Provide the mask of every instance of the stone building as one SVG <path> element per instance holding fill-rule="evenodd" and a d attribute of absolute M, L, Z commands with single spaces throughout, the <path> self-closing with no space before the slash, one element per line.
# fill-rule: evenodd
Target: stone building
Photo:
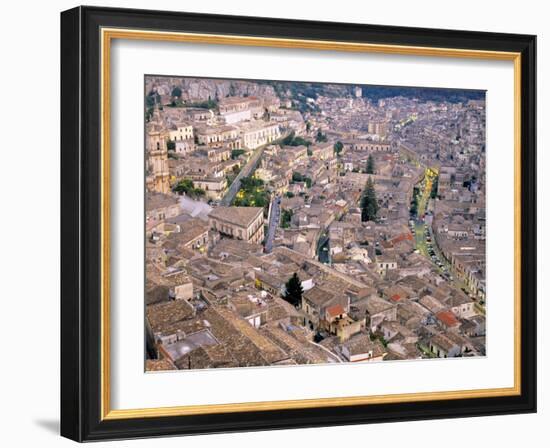
<path fill-rule="evenodd" d="M 225 192 L 227 185 L 227 181 L 225 177 L 217 177 L 211 176 L 202 178 L 191 176 L 194 186 L 201 189 L 205 191 L 206 196 L 208 199 L 217 200 L 221 199 L 221 198 Z"/>
<path fill-rule="evenodd" d="M 146 146 L 147 150 L 146 157 L 146 187 L 147 191 L 162 193 L 166 194 L 170 192 L 169 175 L 168 156 L 164 132 L 158 126 L 154 125 L 147 131 Z"/>
<path fill-rule="evenodd" d="M 146 195 L 145 205 L 146 211 L 146 221 L 148 222 L 152 221 L 159 222 L 177 216 L 182 212 L 177 197 L 165 194 L 152 192 L 148 192 Z"/>
<path fill-rule="evenodd" d="M 186 122 L 180 122 L 173 125 L 169 132 L 169 136 L 170 140 L 175 141 L 191 140 L 194 138 L 193 131 L 193 126 Z"/>
<path fill-rule="evenodd" d="M 176 140 L 175 143 L 175 151 L 177 154 L 181 154 L 185 155 L 193 153 L 196 149 L 196 145 L 194 139 L 184 139 L 182 140 Z"/>
<path fill-rule="evenodd" d="M 224 235 L 249 242 L 260 243 L 264 240 L 264 221 L 263 208 L 259 207 L 215 207 L 209 215 L 210 225 L 211 229 L 215 230 Z"/>
<path fill-rule="evenodd" d="M 387 135 L 389 128 L 389 122 L 385 120 L 376 121 L 378 120 L 373 120 L 368 123 L 368 130 L 369 134 L 375 134 L 381 137 L 385 137 Z"/>
<path fill-rule="evenodd" d="M 314 145 L 311 149 L 311 153 L 312 157 L 319 159 L 324 161 L 329 159 L 334 158 L 334 143 L 330 142 L 325 142 L 327 143 L 322 143 Z"/>
<path fill-rule="evenodd" d="M 170 234 L 165 247 L 170 248 L 174 248 L 181 252 L 185 249 L 194 250 L 204 252 L 209 247 L 209 228 L 206 222 L 197 218 L 192 218 L 192 219 L 177 223 L 178 231 Z"/>
<path fill-rule="evenodd" d="M 244 147 L 250 149 L 254 149 L 258 147 L 272 142 L 278 139 L 281 135 L 278 123 L 268 123 L 259 121 L 257 122 L 252 122 L 242 127 L 242 142 Z"/>
<path fill-rule="evenodd" d="M 382 361 L 387 354 L 382 343 L 378 340 L 371 341 L 368 335 L 363 334 L 359 334 L 344 343 L 342 347 L 342 353 L 345 359 L 350 362 L 378 361 Z"/>
<path fill-rule="evenodd" d="M 345 151 L 346 150 L 356 151 L 379 152 L 390 152 L 392 149 L 390 143 L 372 141 L 370 140 L 360 140 L 359 139 L 355 140 L 343 141 Z"/>
<path fill-rule="evenodd" d="M 314 329 L 327 326 L 327 310 L 330 306 L 334 310 L 337 305 L 342 308 L 342 314 L 348 313 L 349 307 L 349 299 L 347 295 L 343 294 L 337 294 L 322 288 L 318 286 L 314 286 L 302 295 L 302 300 L 301 307 L 304 314 L 304 324 Z M 336 314 L 329 318 L 329 323 L 338 315 Z"/>
<path fill-rule="evenodd" d="M 216 147 L 224 144 L 228 146 L 232 149 L 237 149 L 241 147 L 241 141 L 239 137 L 239 131 L 235 126 L 223 125 L 222 126 L 202 127 L 197 128 L 195 134 L 199 145 L 205 145 L 211 147 Z"/>
<path fill-rule="evenodd" d="M 261 107 L 261 102 L 259 98 L 251 96 L 247 97 L 231 96 L 233 97 L 229 97 L 220 99 L 219 104 L 219 110 L 221 114 L 225 114 L 233 112 L 238 112 L 246 110 L 256 109 Z"/>

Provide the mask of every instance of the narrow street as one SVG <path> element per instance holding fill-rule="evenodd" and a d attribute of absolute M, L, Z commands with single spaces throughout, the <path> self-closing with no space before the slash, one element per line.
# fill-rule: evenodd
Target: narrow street
<path fill-rule="evenodd" d="M 418 185 L 420 193 L 418 197 L 418 211 L 412 227 L 415 239 L 415 247 L 422 255 L 431 260 L 439 272 L 443 276 L 456 287 L 460 289 L 467 289 L 465 283 L 452 274 L 454 270 L 451 265 L 441 252 L 435 239 L 432 226 L 426 222 L 426 211 L 427 213 L 434 178 L 436 174 L 427 167 L 423 180 Z"/>
<path fill-rule="evenodd" d="M 323 231 L 318 240 L 317 247 L 317 253 L 319 262 L 330 265 L 331 263 L 330 251 L 330 247 L 328 235 L 326 231 Z"/>
<path fill-rule="evenodd" d="M 270 219 L 268 225 L 268 230 L 264 249 L 266 253 L 271 253 L 273 247 L 273 243 L 276 231 L 280 221 L 280 204 L 281 200 L 280 196 L 274 196 L 272 199 Z"/>
<path fill-rule="evenodd" d="M 430 197 L 432 187 L 433 177 L 432 171 L 426 168 L 424 176 L 421 182 L 417 186 L 420 192 L 418 199 L 417 216 L 414 221 L 413 230 L 415 237 L 416 248 L 420 253 L 430 259 L 429 249 L 426 232 L 425 216 Z"/>

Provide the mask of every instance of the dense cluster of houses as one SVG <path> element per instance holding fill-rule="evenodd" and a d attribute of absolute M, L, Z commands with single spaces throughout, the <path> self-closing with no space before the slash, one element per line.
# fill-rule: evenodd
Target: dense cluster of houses
<path fill-rule="evenodd" d="M 347 96 L 319 96 L 309 100 L 316 108 L 307 113 L 295 107 L 295 99 L 269 85 L 243 81 L 151 77 L 147 81 L 148 96 L 156 99 L 149 107 L 146 128 L 146 286 L 147 370 L 187 369 L 373 361 L 485 355 L 485 299 L 484 103 L 421 102 L 400 96 L 374 102 L 362 97 L 360 87 Z M 435 242 L 455 273 L 455 281 L 443 276 L 439 266 L 417 250 L 417 242 L 410 225 L 410 210 L 415 187 L 423 178 L 428 167 L 438 173 L 438 183 L 427 208 L 426 224 L 432 229 Z M 265 206 L 236 206 L 226 202 L 234 181 L 247 168 L 270 199 Z M 361 200 L 368 179 L 374 184 L 379 211 L 376 220 L 362 221 Z M 287 298 L 287 284 L 297 274 L 301 287 L 300 302 L 294 305 Z"/>

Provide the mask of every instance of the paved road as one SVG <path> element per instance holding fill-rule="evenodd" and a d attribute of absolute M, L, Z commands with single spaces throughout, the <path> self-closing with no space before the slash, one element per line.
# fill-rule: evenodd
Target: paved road
<path fill-rule="evenodd" d="M 240 189 L 241 185 L 241 180 L 245 177 L 250 176 L 252 172 L 256 169 L 257 165 L 260 160 L 266 145 L 257 148 L 246 164 L 241 170 L 232 183 L 224 196 L 220 202 L 220 205 L 225 206 L 230 206 L 235 196 Z"/>
<path fill-rule="evenodd" d="M 423 182 L 421 184 L 423 187 L 420 198 L 418 202 L 418 216 L 423 217 L 426 211 L 428 202 L 429 201 L 432 188 L 432 177 L 426 169 Z"/>
<path fill-rule="evenodd" d="M 270 145 L 274 145 L 278 144 L 290 134 L 286 133 L 278 139 L 263 145 L 254 150 L 253 154 L 245 165 L 233 181 L 228 190 L 220 202 L 220 205 L 225 206 L 230 206 L 233 200 L 241 187 L 241 180 L 245 177 L 249 177 L 254 172 L 257 167 L 265 148 Z"/>
<path fill-rule="evenodd" d="M 425 232 L 424 218 L 431 191 L 432 182 L 426 170 L 423 180 L 418 185 L 420 192 L 418 199 L 417 217 L 414 223 L 416 248 L 424 255 L 429 258 L 428 250 Z"/>
<path fill-rule="evenodd" d="M 273 243 L 276 231 L 280 221 L 280 204 L 281 200 L 280 196 L 275 196 L 272 200 L 271 209 L 270 220 L 268 224 L 268 230 L 267 237 L 265 245 L 265 253 L 271 253 L 273 247 Z"/>

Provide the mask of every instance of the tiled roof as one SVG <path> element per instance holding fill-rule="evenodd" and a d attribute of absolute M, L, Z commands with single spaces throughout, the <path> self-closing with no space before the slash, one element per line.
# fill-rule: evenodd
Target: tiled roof
<path fill-rule="evenodd" d="M 263 212 L 263 208 L 259 207 L 217 207 L 212 210 L 209 215 L 210 218 L 218 219 L 242 227 L 247 227 Z"/>
<path fill-rule="evenodd" d="M 178 203 L 178 199 L 174 196 L 161 193 L 151 192 L 146 193 L 146 210 L 149 211 L 167 207 L 175 205 Z"/>
<path fill-rule="evenodd" d="M 340 315 L 345 313 L 345 311 L 342 305 L 338 304 L 336 305 L 334 305 L 327 308 L 326 313 L 332 317 Z"/>
<path fill-rule="evenodd" d="M 460 323 L 456 318 L 452 312 L 448 311 L 441 311 L 436 314 L 436 318 L 448 327 L 453 327 L 459 325 Z"/>

